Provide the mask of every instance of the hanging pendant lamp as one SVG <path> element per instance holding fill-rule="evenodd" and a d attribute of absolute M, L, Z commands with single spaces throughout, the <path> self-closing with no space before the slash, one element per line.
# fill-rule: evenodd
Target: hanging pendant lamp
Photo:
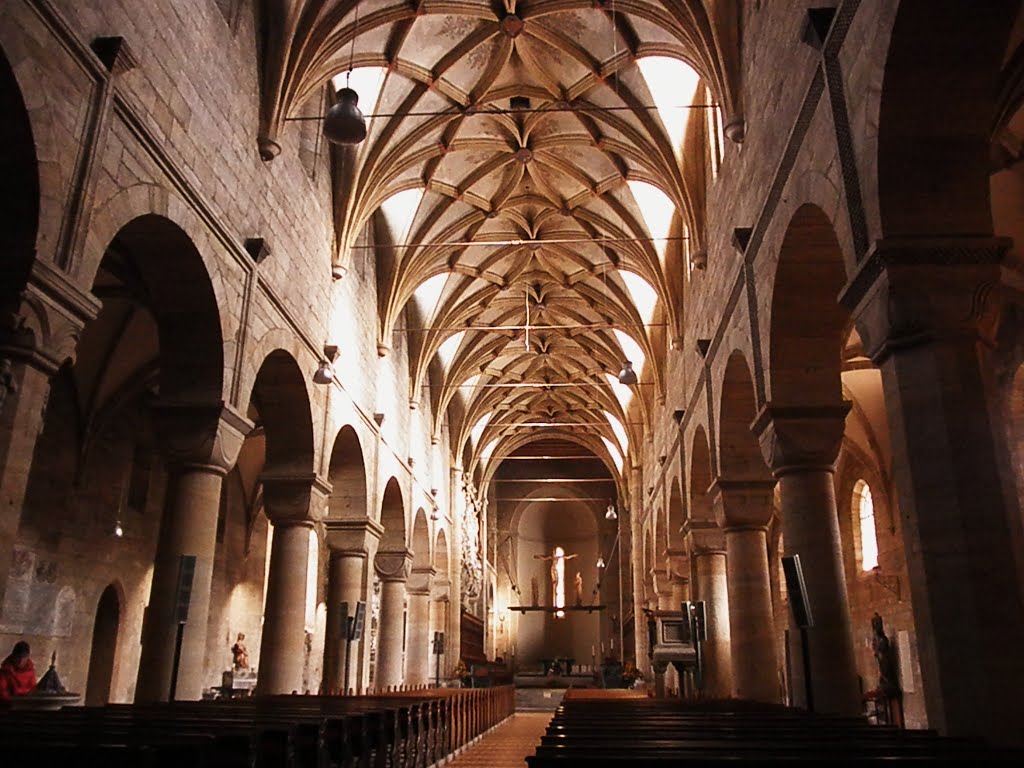
<path fill-rule="evenodd" d="M 358 106 L 359 96 L 355 90 L 347 87 L 337 90 L 337 101 L 328 111 L 323 122 L 323 134 L 330 142 L 340 145 L 352 145 L 360 143 L 366 138 L 367 132 L 366 120 Z"/>
<path fill-rule="evenodd" d="M 618 374 L 618 379 L 621 384 L 628 385 L 637 384 L 638 380 L 637 376 L 634 370 L 633 370 L 631 361 L 625 360 L 623 364 L 623 367 Z"/>

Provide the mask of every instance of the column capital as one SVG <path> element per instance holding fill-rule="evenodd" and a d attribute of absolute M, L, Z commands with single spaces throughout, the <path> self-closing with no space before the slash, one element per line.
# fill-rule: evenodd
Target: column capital
<path fill-rule="evenodd" d="M 99 314 L 102 304 L 96 297 L 72 283 L 65 274 L 46 261 L 34 259 L 25 288 L 5 307 L 0 319 L 0 357 L 23 362 L 49 375 L 53 375 L 66 360 L 74 360 L 80 335 L 85 325 Z"/>
<path fill-rule="evenodd" d="M 674 584 L 681 580 L 685 582 L 689 580 L 690 564 L 689 553 L 684 549 L 670 549 L 668 552 L 668 568 L 670 577 Z"/>
<path fill-rule="evenodd" d="M 358 519 L 328 519 L 324 521 L 327 545 L 332 552 L 346 556 L 367 558 L 376 550 L 384 529 L 380 523 L 370 518 Z"/>
<path fill-rule="evenodd" d="M 255 425 L 225 401 L 192 402 L 161 400 L 151 406 L 150 415 L 162 452 L 170 464 L 204 469 L 215 473 L 224 474 L 235 464 L 242 444 Z"/>
<path fill-rule="evenodd" d="M 412 594 L 429 595 L 433 579 L 436 573 L 436 569 L 432 566 L 413 566 L 408 580 L 407 591 Z"/>
<path fill-rule="evenodd" d="M 275 526 L 291 524 L 304 525 L 312 525 L 322 519 L 324 507 L 330 492 L 330 485 L 314 473 L 286 473 L 264 472 L 259 476 L 263 486 L 264 505 L 267 516 Z"/>
<path fill-rule="evenodd" d="M 734 479 L 719 477 L 714 480 L 709 489 L 712 496 L 717 523 L 725 529 L 735 529 L 750 528 L 765 529 L 769 523 L 773 513 L 773 496 L 776 483 L 776 479 Z"/>
<path fill-rule="evenodd" d="M 724 554 L 726 549 L 724 532 L 717 523 L 700 521 L 688 521 L 683 525 L 687 544 L 691 557 L 696 557 L 707 554 Z"/>
<path fill-rule="evenodd" d="M 793 471 L 822 470 L 832 472 L 838 454 L 845 429 L 845 419 L 852 406 L 852 402 L 845 401 L 832 405 L 802 406 L 778 406 L 768 403 L 760 411 L 751 426 L 752 431 L 758 436 L 765 460 L 776 478 Z"/>
<path fill-rule="evenodd" d="M 382 582 L 406 582 L 409 578 L 412 560 L 411 552 L 404 550 L 378 551 L 374 560 L 375 572 Z"/>
<path fill-rule="evenodd" d="M 854 316 L 865 353 L 878 365 L 894 351 L 923 344 L 942 338 L 972 338 L 977 336 L 978 327 L 991 287 L 999 283 L 999 265 L 1013 241 L 1008 237 L 956 237 L 918 238 L 884 238 L 875 242 L 838 299 Z"/>

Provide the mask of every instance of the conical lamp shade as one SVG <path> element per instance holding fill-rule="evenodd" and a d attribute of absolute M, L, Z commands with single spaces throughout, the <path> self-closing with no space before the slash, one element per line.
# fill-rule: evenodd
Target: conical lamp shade
<path fill-rule="evenodd" d="M 337 93 L 337 101 L 328 111 L 323 122 L 323 132 L 325 137 L 334 144 L 347 145 L 358 144 L 366 138 L 367 128 L 365 119 L 358 107 L 358 94 L 352 88 L 341 88 Z"/>

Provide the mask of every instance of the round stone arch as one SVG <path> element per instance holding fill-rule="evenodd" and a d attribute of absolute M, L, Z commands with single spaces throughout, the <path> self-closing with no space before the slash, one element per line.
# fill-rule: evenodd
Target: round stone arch
<path fill-rule="evenodd" d="M 5 201 L 0 208 L 0 267 L 4 273 L 2 305 L 14 302 L 26 283 L 36 254 L 40 223 L 41 183 L 31 119 L 15 74 L 2 48 L 0 48 L 0 108 L 4 117 L 0 122 L 0 200 Z"/>
<path fill-rule="evenodd" d="M 433 558 L 431 548 L 431 540 L 428 520 L 424 509 L 420 506 L 414 515 L 412 532 L 411 547 L 413 558 L 412 568 L 416 569 L 421 568 L 425 569 L 432 567 Z"/>
<path fill-rule="evenodd" d="M 140 183 L 121 190 L 92 211 L 81 259 L 68 267 L 73 278 L 81 286 L 93 286 L 98 271 L 111 243 L 126 226 L 146 216 L 155 216 L 172 222 L 190 241 L 201 259 L 206 278 L 210 285 L 218 315 L 218 323 L 223 346 L 222 359 L 232 362 L 240 323 L 239 293 L 228 288 L 237 281 L 225 275 L 225 263 L 213 255 L 223 250 L 223 246 L 215 239 L 190 206 L 175 193 L 160 185 Z M 230 383 L 225 379 L 225 392 Z"/>
<path fill-rule="evenodd" d="M 219 302 L 200 250 L 187 233 L 175 221 L 154 213 L 145 213 L 129 220 L 112 235 L 105 248 L 105 256 L 93 273 L 94 280 L 99 281 L 101 266 L 118 279 L 152 314 L 156 324 L 160 364 L 159 386 L 161 399 L 171 403 L 220 403 L 224 398 L 225 383 L 224 340 Z M 90 332 L 90 326 L 86 326 L 82 336 Z M 92 284 L 93 291 L 99 290 L 98 284 Z"/>
<path fill-rule="evenodd" d="M 214 254 L 223 252 L 224 246 L 213 234 L 194 209 L 173 190 L 159 184 L 141 182 L 121 189 L 92 211 L 81 258 L 69 268 L 70 274 L 81 284 L 91 284 L 109 243 L 120 229 L 132 220 L 148 214 L 155 214 L 174 222 L 189 238 L 204 257 L 204 263 L 214 285 L 219 305 L 229 309 L 232 305 L 231 298 L 236 295 L 226 287 L 233 282 L 232 276 L 225 277 L 225 261 L 216 259 Z M 224 327 L 234 330 L 238 321 L 231 322 L 225 316 Z"/>
<path fill-rule="evenodd" d="M 379 521 L 383 528 L 378 551 L 383 552 L 405 551 L 408 546 L 406 512 L 406 503 L 403 490 L 397 478 L 392 476 L 386 483 L 381 498 Z"/>
<path fill-rule="evenodd" d="M 317 369 L 318 360 L 296 336 L 294 332 L 284 327 L 271 327 L 258 338 L 251 339 L 241 365 L 241 369 L 234 374 L 238 379 L 237 387 L 239 402 L 243 405 L 251 401 L 251 395 L 260 367 L 269 355 L 276 351 L 282 351 L 288 354 L 297 365 L 305 392 L 305 397 L 311 405 L 316 402 L 318 393 L 312 382 L 312 374 Z"/>
<path fill-rule="evenodd" d="M 509 518 L 509 531 L 517 530 L 520 520 L 531 504 L 536 504 L 530 499 L 546 497 L 560 497 L 567 498 L 575 494 L 572 490 L 557 484 L 550 484 L 550 487 L 535 488 L 526 492 L 523 498 L 527 500 L 517 502 L 515 507 Z M 599 528 L 603 519 L 604 509 L 598 502 L 579 501 L 578 504 L 589 511 L 594 516 L 595 524 Z"/>
<path fill-rule="evenodd" d="M 964 5 L 956 0 L 905 0 L 899 3 L 886 56 L 877 118 L 868 122 L 878 126 L 876 179 L 866 187 L 877 190 L 877 201 L 867 200 L 868 205 L 877 205 L 884 238 L 933 234 L 983 236 L 992 235 L 990 195 L 990 151 L 992 124 L 996 115 L 997 81 L 1019 4 L 1008 0 L 996 0 L 986 4 L 984 13 L 964 12 Z"/>
<path fill-rule="evenodd" d="M 433 553 L 433 565 L 439 578 L 443 580 L 447 580 L 449 575 L 449 569 L 450 557 L 447 536 L 444 527 L 438 527 L 435 538 Z"/>
<path fill-rule="evenodd" d="M 727 360 L 721 384 L 718 388 L 719 395 L 718 422 L 719 434 L 717 443 L 719 476 L 734 480 L 770 480 L 771 476 L 762 454 L 757 436 L 750 429 L 758 413 L 753 379 L 745 356 L 740 350 L 734 350 Z"/>
<path fill-rule="evenodd" d="M 843 339 L 849 334 L 852 322 L 848 310 L 836 300 L 847 280 L 844 255 L 831 221 L 819 206 L 805 202 L 795 210 L 782 239 L 772 285 L 769 326 L 768 377 L 769 400 L 774 407 L 811 406 L 831 406 L 842 402 L 841 368 Z"/>
<path fill-rule="evenodd" d="M 667 517 L 667 538 L 668 550 L 678 551 L 683 549 L 683 538 L 682 529 L 686 516 L 683 492 L 683 479 L 679 476 L 673 476 L 667 483 L 668 492 Z"/>
<path fill-rule="evenodd" d="M 314 442 L 312 410 L 306 382 L 307 378 L 291 353 L 283 349 L 275 349 L 263 358 L 247 399 L 250 416 L 265 433 L 265 455 L 264 472 L 282 476 L 296 476 L 311 475 L 314 470 Z"/>
<path fill-rule="evenodd" d="M 328 467 L 328 479 L 332 490 L 328 501 L 329 515 L 330 519 L 367 519 L 370 515 L 367 475 L 363 449 L 358 431 L 352 425 L 345 425 L 338 432 L 333 442 Z"/>
<path fill-rule="evenodd" d="M 688 475 L 689 487 L 689 520 L 705 523 L 714 521 L 715 517 L 710 498 L 709 489 L 713 479 L 710 448 L 706 431 L 703 425 L 699 425 L 694 431 L 689 450 L 690 462 Z"/>

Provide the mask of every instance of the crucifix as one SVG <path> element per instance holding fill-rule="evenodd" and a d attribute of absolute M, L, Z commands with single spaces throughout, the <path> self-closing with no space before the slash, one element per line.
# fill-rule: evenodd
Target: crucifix
<path fill-rule="evenodd" d="M 543 560 L 550 560 L 552 564 L 550 570 L 555 608 L 565 608 L 565 590 L 564 583 L 565 561 L 578 557 L 577 553 L 567 555 L 561 547 L 556 546 L 550 556 L 540 555 L 534 555 L 534 559 Z"/>

